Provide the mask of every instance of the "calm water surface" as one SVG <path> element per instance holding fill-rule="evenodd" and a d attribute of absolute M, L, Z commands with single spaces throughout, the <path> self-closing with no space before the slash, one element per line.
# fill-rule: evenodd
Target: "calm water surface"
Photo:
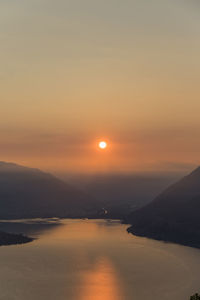
<path fill-rule="evenodd" d="M 159 242 L 148 239 L 135 237 L 126 232 L 127 225 L 122 225 L 116 221 L 92 220 L 71 220 L 65 219 L 60 226 L 47 225 L 43 226 L 34 225 L 28 226 L 31 235 L 39 238 L 33 242 L 25 245 L 0 247 L 0 299 L 11 300 L 116 300 L 188 300 L 191 294 L 200 290 L 199 270 L 200 262 L 200 250 L 176 245 Z M 19 230 L 20 226 L 15 224 L 10 224 L 8 229 Z"/>

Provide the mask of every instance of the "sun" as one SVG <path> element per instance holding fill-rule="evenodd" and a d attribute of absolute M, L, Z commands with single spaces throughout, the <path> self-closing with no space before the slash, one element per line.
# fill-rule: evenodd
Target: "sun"
<path fill-rule="evenodd" d="M 103 141 L 100 141 L 98 145 L 100 149 L 106 149 L 107 147 L 107 142 Z"/>

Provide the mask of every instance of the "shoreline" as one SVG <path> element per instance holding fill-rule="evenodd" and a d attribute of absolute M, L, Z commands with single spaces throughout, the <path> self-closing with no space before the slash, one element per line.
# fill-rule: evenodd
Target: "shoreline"
<path fill-rule="evenodd" d="M 165 243 L 177 244 L 178 245 L 189 247 L 197 249 L 200 249 L 200 243 L 194 241 L 190 241 L 186 239 L 181 239 L 178 237 L 175 238 L 169 235 L 168 236 L 164 236 L 161 234 L 152 233 L 148 233 L 139 229 L 139 230 L 135 228 L 132 226 L 131 226 L 127 228 L 127 232 L 133 235 L 140 237 L 142 237 L 158 241 L 161 241 Z"/>
<path fill-rule="evenodd" d="M 7 233 L 9 232 L 0 231 L 0 246 L 5 246 L 21 244 L 25 244 L 33 241 L 35 239 L 30 237 L 29 237 L 25 235 L 21 234 Z"/>

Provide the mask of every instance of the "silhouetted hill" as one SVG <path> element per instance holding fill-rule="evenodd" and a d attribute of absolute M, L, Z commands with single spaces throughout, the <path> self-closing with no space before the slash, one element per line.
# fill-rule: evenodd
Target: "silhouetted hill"
<path fill-rule="evenodd" d="M 200 212 L 200 168 L 198 168 L 178 182 L 172 185 L 162 193 L 153 201 L 144 207 L 134 212 L 127 218 L 127 222 L 131 223 L 132 227 L 128 231 L 137 235 L 149 237 L 162 240 L 175 242 L 196 247 L 200 247 L 200 220 L 199 216 Z"/>
<path fill-rule="evenodd" d="M 85 193 L 84 193 L 62 181 L 51 175 L 52 174 L 45 173 L 37 169 L 33 169 L 16 165 L 11 163 L 0 162 L 0 219 L 28 218 L 41 217 L 74 217 L 89 215 L 95 213 L 97 209 L 95 205 L 95 201 Z"/>

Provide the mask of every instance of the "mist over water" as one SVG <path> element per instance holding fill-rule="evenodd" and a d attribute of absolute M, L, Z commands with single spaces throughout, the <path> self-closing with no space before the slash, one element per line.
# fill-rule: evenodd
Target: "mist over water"
<path fill-rule="evenodd" d="M 190 295 L 199 290 L 199 274 L 200 250 L 136 237 L 126 232 L 127 225 L 122 225 L 119 221 L 99 220 L 71 220 L 67 219 L 57 222 L 51 221 L 48 228 L 48 222 L 36 221 L 34 230 L 34 222 L 16 226 L 16 223 L 3 223 L 0 228 L 18 231 L 26 227 L 26 232 L 37 238 L 33 243 L 19 246 L 0 247 L 0 283 L 1 299 L 32 300 L 54 300 L 141 300 L 145 299 L 156 300 L 188 300 Z"/>

